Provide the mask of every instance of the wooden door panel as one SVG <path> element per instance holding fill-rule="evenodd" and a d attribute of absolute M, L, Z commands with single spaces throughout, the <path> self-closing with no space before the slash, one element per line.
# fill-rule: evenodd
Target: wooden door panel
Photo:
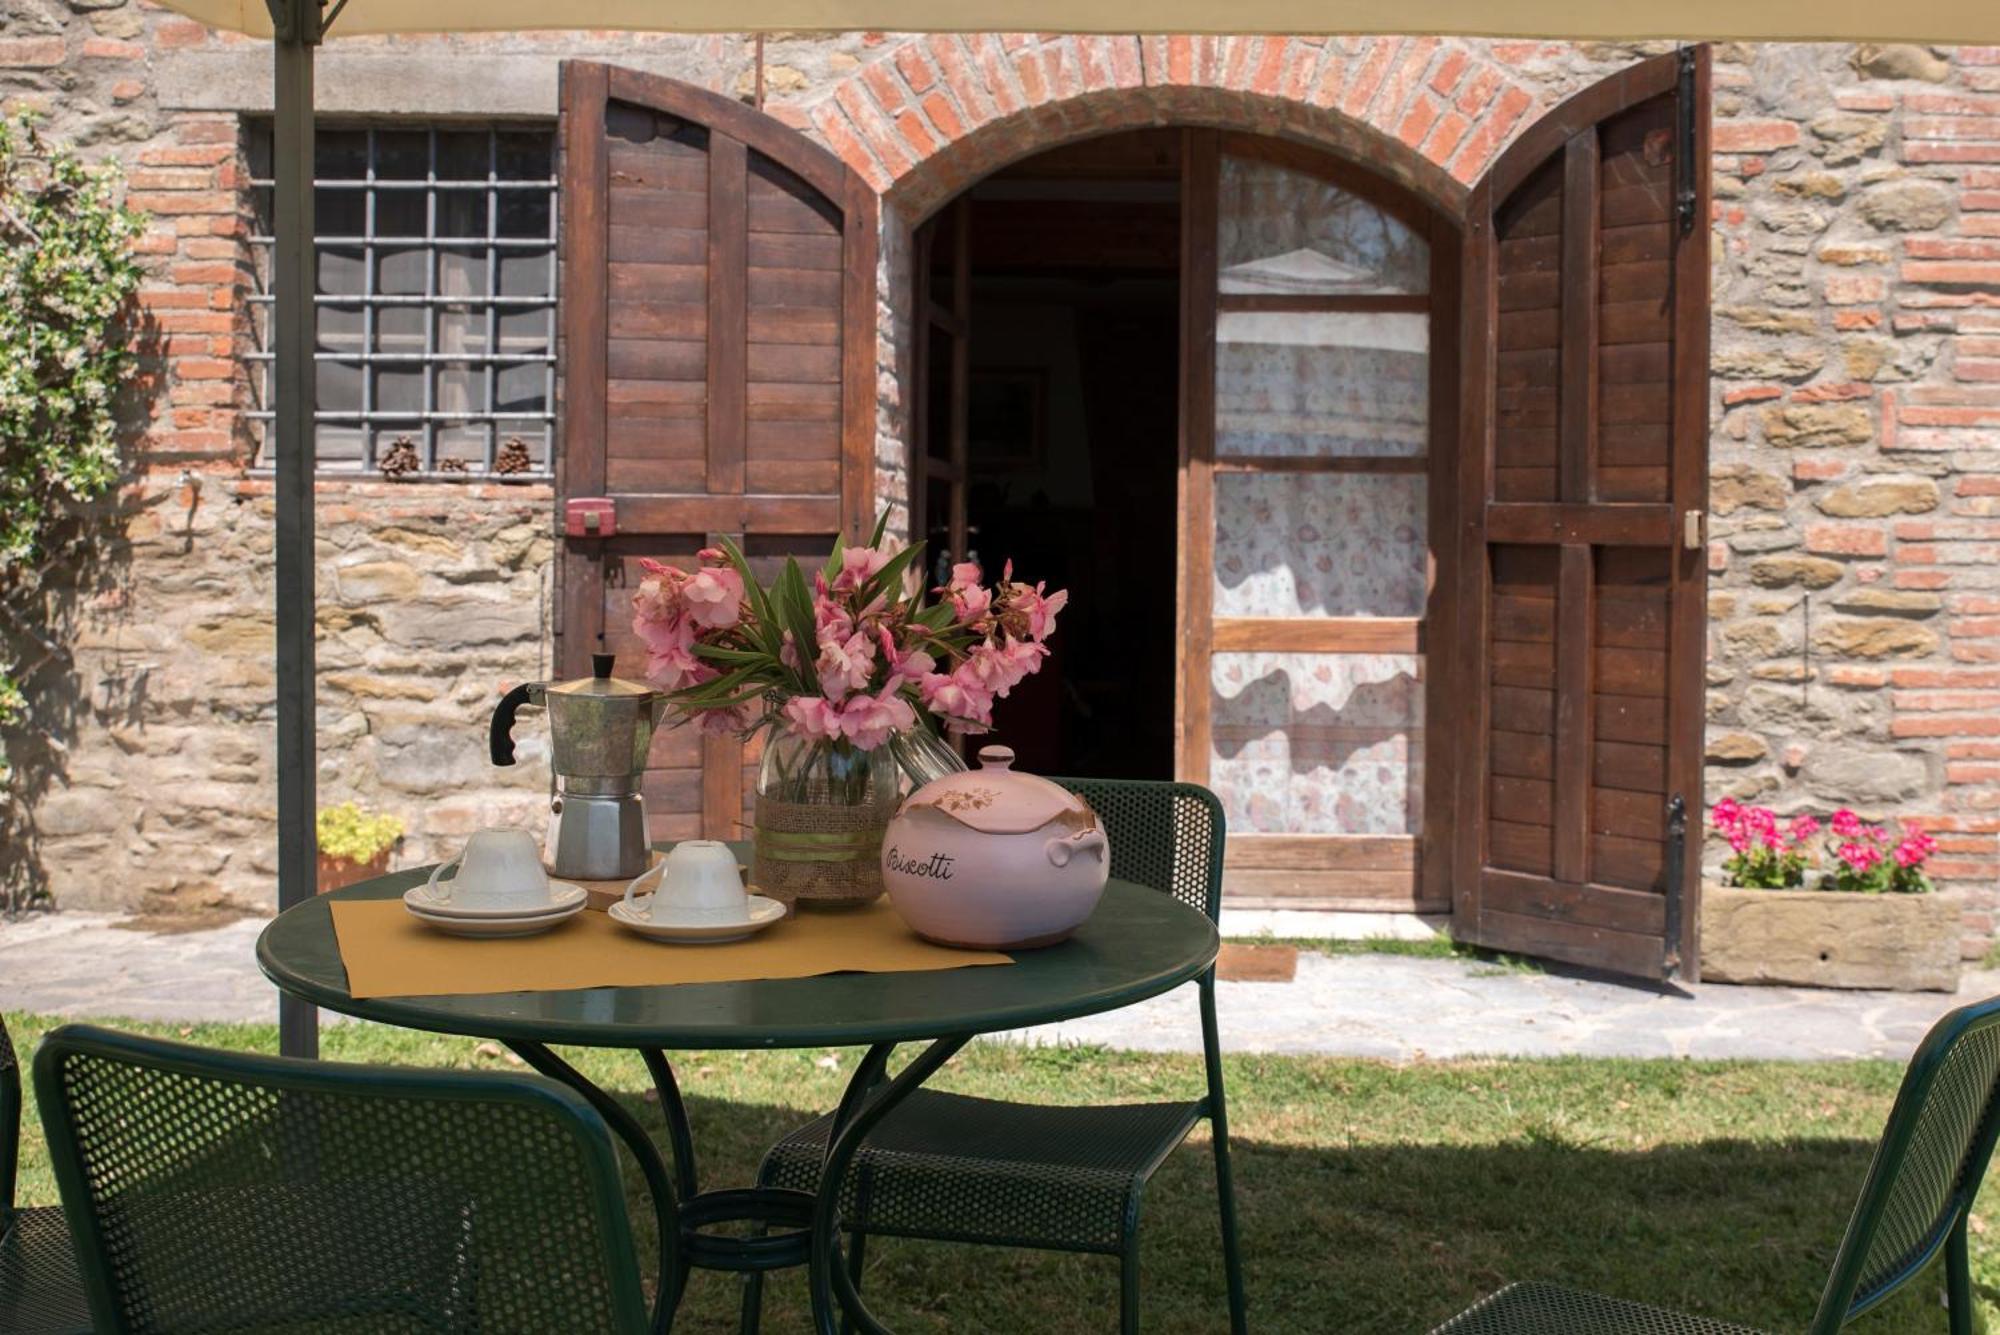
<path fill-rule="evenodd" d="M 1472 742 L 1462 760 L 1453 927 L 1465 939 L 1633 973 L 1694 975 L 1696 869 L 1670 843 L 1669 797 L 1699 795 L 1702 549 L 1683 540 L 1683 513 L 1703 507 L 1706 427 L 1706 51 L 1698 49 L 1641 63 L 1564 103 L 1512 144 L 1473 192 L 1466 250 L 1460 503 L 1467 509 L 1460 560 L 1473 575 L 1460 602 L 1460 642 L 1485 688 L 1461 700 L 1459 718 Z"/>
<path fill-rule="evenodd" d="M 599 642 L 615 654 L 620 676 L 644 677 L 645 648 L 630 631 L 630 591 L 639 584 L 641 556 L 689 566 L 718 533 L 738 539 L 767 579 L 786 554 L 817 564 L 838 532 L 857 538 L 870 523 L 875 386 L 875 195 L 852 171 L 796 131 L 738 102 L 667 79 L 586 62 L 567 62 L 562 73 L 562 441 L 557 480 L 561 497 L 609 497 L 617 536 L 565 539 L 557 638 L 563 675 L 579 675 Z M 683 729 L 661 733 L 650 755 L 644 788 L 654 837 L 736 837 L 743 829 L 756 747 Z"/>

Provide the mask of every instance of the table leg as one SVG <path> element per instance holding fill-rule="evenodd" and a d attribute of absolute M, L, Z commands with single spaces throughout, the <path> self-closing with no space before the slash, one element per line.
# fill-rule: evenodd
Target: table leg
<path fill-rule="evenodd" d="M 869 1131 L 959 1051 L 973 1035 L 967 1034 L 939 1038 L 885 1085 L 879 1083 L 893 1045 L 881 1043 L 871 1048 L 850 1081 L 834 1120 L 814 1211 L 809 1277 L 814 1322 L 819 1335 L 839 1335 L 842 1318 L 865 1335 L 889 1335 L 868 1310 L 845 1266 L 840 1241 L 839 1201 L 845 1176 Z"/>
<path fill-rule="evenodd" d="M 690 1126 L 674 1073 L 663 1052 L 658 1049 L 642 1049 L 641 1053 L 649 1071 L 665 1117 L 674 1164 L 676 1185 L 683 1200 L 699 1194 L 695 1154 Z"/>
<path fill-rule="evenodd" d="M 639 1164 L 654 1200 L 659 1238 L 659 1288 L 654 1304 L 652 1326 L 661 1335 L 670 1330 L 687 1270 L 679 1256 L 679 1200 L 658 1149 L 644 1128 L 621 1104 L 544 1045 L 524 1040 L 509 1045 L 534 1070 L 571 1088 L 587 1100 L 625 1144 Z M 680 1130 L 685 1134 L 685 1115 L 675 1089 L 672 1105 L 679 1115 Z M 689 1140 L 687 1168 L 691 1188 L 692 1154 Z M 647 1053 L 649 1067 L 658 1053 Z M 680 1153 L 680 1141 L 676 1139 L 676 1158 Z M 662 1101 L 667 1101 L 667 1091 L 661 1090 Z"/>

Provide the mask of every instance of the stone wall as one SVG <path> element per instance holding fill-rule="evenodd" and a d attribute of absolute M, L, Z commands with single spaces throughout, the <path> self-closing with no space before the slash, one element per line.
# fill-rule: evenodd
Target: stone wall
<path fill-rule="evenodd" d="M 1937 877 L 1967 894 L 1967 953 L 1984 950 L 2000 867 L 2000 375 L 2000 49 L 1788 46 L 1733 50 L 1717 70 L 1710 590 L 1709 795 L 1754 799 L 1791 812 L 1850 804 L 1870 815 L 1912 815 L 1940 834 Z"/>
<path fill-rule="evenodd" d="M 1719 47 L 1716 68 L 1710 788 L 1806 810 L 1845 802 L 1927 818 L 1946 840 L 1939 873 L 1970 893 L 1969 944 L 1988 936 L 2000 844 L 2000 518 L 2000 102 L 2000 50 L 1791 45 Z M 132 0 L 0 0 L 0 105 L 34 104 L 89 151 L 119 157 L 154 224 L 145 243 L 154 392 L 133 426 L 133 476 L 111 515 L 103 558 L 52 609 L 75 660 L 39 693 L 25 838 L 12 851 L 63 903 L 268 905 L 272 898 L 269 482 L 247 471 L 244 293 L 250 286 L 240 116 L 268 109 L 268 51 Z M 1665 46 L 1294 37 L 1174 38 L 844 34 L 773 37 L 764 53 L 769 110 L 844 156 L 885 193 L 877 463 L 880 494 L 901 498 L 910 230 L 937 203 L 1007 160 L 1081 135 L 1173 121 L 1231 126 L 1307 139 L 1388 172 L 1449 210 L 1513 135 L 1574 90 Z M 540 802 L 540 766 L 495 773 L 478 756 L 479 724 L 500 688 L 546 671 L 551 617 L 547 486 L 321 484 L 321 795 L 397 811 L 411 823 L 406 862 L 484 819 L 526 818 Z M 552 117 L 559 57 L 610 59 L 742 96 L 750 92 L 755 49 L 743 36 L 524 35 L 334 41 L 321 56 L 320 100 L 330 113 Z"/>

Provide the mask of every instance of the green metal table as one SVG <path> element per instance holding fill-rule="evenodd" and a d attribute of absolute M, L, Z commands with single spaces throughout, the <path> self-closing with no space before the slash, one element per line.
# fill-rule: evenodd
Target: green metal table
<path fill-rule="evenodd" d="M 368 880 L 285 910 L 264 930 L 257 944 L 258 965 L 284 993 L 337 1012 L 416 1029 L 494 1039 L 509 1045 L 530 1067 L 575 1089 L 591 1102 L 635 1155 L 660 1214 L 660 1286 L 654 1312 L 655 1330 L 667 1330 L 692 1267 L 749 1273 L 806 1264 L 816 1328 L 835 1335 L 843 1315 L 863 1332 L 884 1332 L 848 1276 L 840 1243 L 839 1187 L 868 1132 L 974 1036 L 1118 1009 L 1193 980 L 1213 962 L 1220 944 L 1211 920 L 1152 888 L 1113 879 L 1093 917 L 1064 944 L 1019 953 L 1013 965 L 901 973 L 843 973 L 810 978 L 449 996 L 357 999 L 349 994 L 327 900 L 397 898 L 429 874 L 421 867 Z M 666 1051 L 868 1045 L 842 1096 L 817 1196 L 766 1187 L 700 1191 L 692 1135 Z M 666 1122 L 673 1175 L 653 1138 L 627 1109 L 550 1049 L 552 1044 L 636 1050 L 648 1066 Z M 900 1042 L 929 1044 L 891 1080 L 885 1078 L 890 1055 Z M 757 1236 L 726 1236 L 722 1225 L 759 1225 Z"/>

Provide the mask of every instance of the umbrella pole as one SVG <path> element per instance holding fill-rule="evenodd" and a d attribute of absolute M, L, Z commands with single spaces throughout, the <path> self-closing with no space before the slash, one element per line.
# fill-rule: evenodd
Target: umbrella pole
<path fill-rule="evenodd" d="M 315 716 L 314 447 L 315 366 L 314 251 L 314 51 L 323 31 L 318 0 L 268 0 L 274 23 L 274 230 L 272 335 L 274 352 L 276 694 L 278 817 L 278 902 L 281 910 L 311 899 L 317 891 Z M 283 993 L 279 999 L 280 1052 L 310 1059 L 318 1054 L 317 1008 Z"/>

